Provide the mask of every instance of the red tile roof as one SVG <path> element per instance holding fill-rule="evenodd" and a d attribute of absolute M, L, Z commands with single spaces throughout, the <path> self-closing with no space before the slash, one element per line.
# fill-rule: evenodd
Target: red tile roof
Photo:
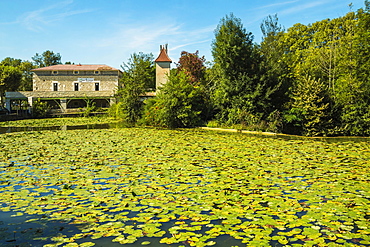
<path fill-rule="evenodd" d="M 160 52 L 159 56 L 158 57 L 155 61 L 156 62 L 172 62 L 172 60 L 168 57 L 167 52 L 165 48 L 166 47 L 163 47 Z"/>
<path fill-rule="evenodd" d="M 104 71 L 110 70 L 113 71 L 118 71 L 118 69 L 105 65 L 84 65 L 78 64 L 74 65 L 66 64 L 68 65 L 58 64 L 60 65 L 55 65 L 39 68 L 33 69 L 30 71 Z"/>

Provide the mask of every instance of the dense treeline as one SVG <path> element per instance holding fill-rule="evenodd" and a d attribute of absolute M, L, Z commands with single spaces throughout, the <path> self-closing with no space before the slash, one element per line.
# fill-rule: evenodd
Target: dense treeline
<path fill-rule="evenodd" d="M 299 134 L 314 136 L 319 135 L 329 136 L 334 135 L 370 135 L 370 83 L 369 79 L 370 61 L 369 57 L 370 21 L 370 4 L 365 0 L 365 7 L 355 12 L 349 12 L 345 16 L 334 19 L 327 19 L 307 25 L 296 24 L 286 30 L 279 25 L 277 16 L 269 16 L 263 20 L 261 27 L 263 39 L 260 45 L 253 42 L 253 35 L 244 28 L 241 20 L 232 14 L 223 17 L 215 31 L 215 38 L 211 47 L 214 60 L 212 65 L 206 67 L 204 57 L 200 57 L 198 53 L 182 53 L 176 69 L 172 70 L 169 82 L 161 90 L 156 98 L 147 101 L 140 106 L 138 121 L 144 124 L 169 127 L 190 127 L 208 123 L 209 126 L 225 126 L 264 131 L 270 131 Z"/>
<path fill-rule="evenodd" d="M 59 53 L 55 53 L 52 51 L 47 50 L 41 54 L 36 53 L 36 55 L 32 57 L 32 61 L 17 59 L 9 57 L 4 58 L 0 63 L 0 106 L 3 106 L 4 102 L 3 101 L 4 93 L 8 91 L 32 91 L 32 74 L 31 70 L 35 68 L 61 64 L 61 57 Z"/>

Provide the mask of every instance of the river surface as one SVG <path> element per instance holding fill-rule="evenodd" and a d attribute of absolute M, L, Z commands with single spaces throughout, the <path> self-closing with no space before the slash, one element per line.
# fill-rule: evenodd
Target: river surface
<path fill-rule="evenodd" d="M 71 130 L 92 129 L 106 129 L 119 128 L 123 128 L 128 127 L 122 123 L 106 123 L 104 124 L 97 124 L 75 125 L 69 125 L 47 126 L 42 127 L 38 126 L 27 126 L 17 127 L 13 126 L 9 127 L 0 127 L 0 134 L 9 133 L 21 132 L 38 131 L 50 130 L 63 131 Z M 355 142 L 370 142 L 370 137 L 350 137 L 346 136 L 332 137 L 308 137 L 284 134 L 268 135 L 248 133 L 242 133 L 244 134 L 261 137 L 262 138 L 276 138 L 290 140 L 302 140 L 309 139 L 328 142 L 346 142 L 350 141 Z"/>

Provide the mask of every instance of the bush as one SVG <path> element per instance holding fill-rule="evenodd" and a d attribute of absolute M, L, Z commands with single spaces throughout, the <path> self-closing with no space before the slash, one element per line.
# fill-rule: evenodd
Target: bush
<path fill-rule="evenodd" d="M 34 103 L 33 101 L 32 110 L 32 116 L 38 118 L 42 118 L 46 117 L 49 113 L 50 109 L 50 107 L 47 102 L 41 102 L 40 98 L 39 100 L 38 98 Z"/>
<path fill-rule="evenodd" d="M 95 111 L 96 111 L 97 107 L 95 106 L 95 102 L 91 102 L 89 99 L 87 102 L 87 105 L 80 115 L 84 117 L 86 117 L 90 116 L 91 113 Z"/>
<path fill-rule="evenodd" d="M 205 121 L 208 115 L 209 105 L 203 86 L 193 86 L 189 77 L 184 72 L 180 71 L 171 75 L 168 82 L 164 86 L 158 94 L 156 98 L 146 101 L 146 103 L 142 123 L 148 125 L 172 128 L 193 127 L 202 125 Z"/>
<path fill-rule="evenodd" d="M 316 80 L 308 76 L 301 78 L 297 81 L 297 85 L 292 93 L 292 100 L 290 103 L 290 109 L 285 113 L 284 117 L 287 124 L 299 129 L 301 133 L 308 136 L 327 135 L 328 133 L 328 125 L 332 123 L 331 114 L 330 101 L 327 90 L 327 85 L 319 80 Z"/>
<path fill-rule="evenodd" d="M 122 105 L 123 103 L 121 102 L 116 103 L 112 104 L 108 110 L 108 114 L 109 116 L 114 118 L 117 119 L 122 119 L 124 118 L 124 114 Z"/>

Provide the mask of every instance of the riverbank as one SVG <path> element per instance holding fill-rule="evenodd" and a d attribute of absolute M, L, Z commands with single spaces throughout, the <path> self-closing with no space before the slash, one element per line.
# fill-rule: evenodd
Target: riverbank
<path fill-rule="evenodd" d="M 369 141 L 370 143 L 370 137 L 350 136 L 341 136 L 329 137 L 317 136 L 313 137 L 305 136 L 294 135 L 278 133 L 271 132 L 253 131 L 234 129 L 219 128 L 207 127 L 200 127 L 200 129 L 214 131 L 226 132 L 237 133 L 247 134 L 252 135 L 269 137 L 273 137 L 285 139 L 305 139 L 322 140 L 330 142 L 343 141 Z"/>

